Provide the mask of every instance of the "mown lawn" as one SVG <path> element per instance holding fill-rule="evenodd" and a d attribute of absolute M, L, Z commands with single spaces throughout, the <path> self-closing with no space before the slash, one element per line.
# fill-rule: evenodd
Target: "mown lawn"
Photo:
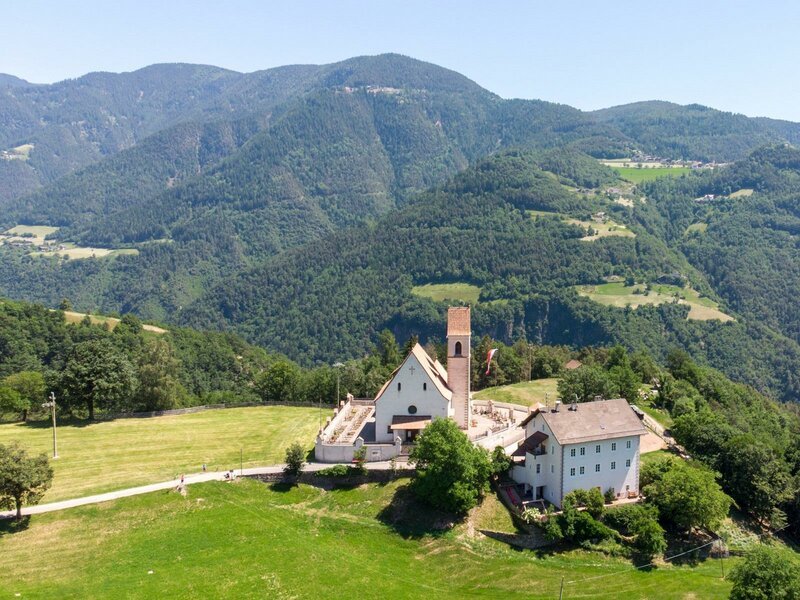
<path fill-rule="evenodd" d="M 586 551 L 540 552 L 514 550 L 477 532 L 471 525 L 461 525 L 445 533 L 432 532 L 436 517 L 408 500 L 402 483 L 365 486 L 349 490 L 328 492 L 307 486 L 278 490 L 255 481 L 218 482 L 189 486 L 186 498 L 174 492 L 162 492 L 33 517 L 27 530 L 10 533 L 6 523 L 0 531 L 0 594 L 4 597 L 37 598 L 464 598 L 557 598 L 564 577 L 564 598 L 645 599 L 726 598 L 731 585 L 721 578 L 717 561 L 701 561 L 693 566 L 666 565 L 648 570 L 635 570 L 629 560 Z M 726 571 L 738 559 L 726 560 Z"/>
<path fill-rule="evenodd" d="M 538 403 L 554 402 L 557 396 L 557 378 L 548 378 L 489 388 L 474 393 L 473 398 L 483 400 L 492 400 L 513 403 L 528 406 Z"/>
<path fill-rule="evenodd" d="M 210 470 L 224 470 L 240 466 L 240 448 L 245 467 L 283 462 L 286 447 L 297 440 L 310 449 L 319 424 L 319 410 L 315 408 L 273 406 L 210 410 L 192 414 L 141 419 L 121 419 L 109 422 L 60 424 L 58 430 L 59 459 L 50 461 L 55 471 L 53 485 L 42 501 L 49 502 L 116 490 L 170 479 L 181 473 L 199 472 L 204 462 Z M 18 442 L 31 451 L 52 453 L 52 432 L 48 421 L 34 424 L 0 424 L 0 443 Z"/>

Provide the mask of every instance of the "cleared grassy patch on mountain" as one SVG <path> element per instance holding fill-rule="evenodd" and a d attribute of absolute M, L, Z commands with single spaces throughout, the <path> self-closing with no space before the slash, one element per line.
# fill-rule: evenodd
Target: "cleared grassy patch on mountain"
<path fill-rule="evenodd" d="M 412 294 L 417 296 L 431 299 L 435 301 L 455 300 L 471 304 L 477 303 L 481 291 L 481 287 L 466 283 L 447 283 L 445 284 L 426 284 L 412 288 Z"/>
<path fill-rule="evenodd" d="M 183 472 L 199 472 L 204 462 L 210 470 L 224 470 L 240 466 L 240 448 L 245 467 L 283 462 L 286 448 L 296 440 L 310 449 L 319 424 L 319 409 L 272 406 L 210 410 L 192 414 L 141 419 L 121 419 L 90 424 L 84 422 L 60 423 L 58 427 L 59 458 L 51 462 L 55 472 L 52 488 L 46 494 L 43 501 L 49 502 L 106 492 L 170 479 Z M 52 434 L 48 421 L 27 424 L 0 424 L 0 444 L 16 441 L 33 453 L 52 453 Z"/>
<path fill-rule="evenodd" d="M 557 598 L 563 576 L 565 598 L 584 596 L 612 599 L 633 595 L 640 599 L 726 598 L 731 584 L 721 578 L 718 562 L 712 560 L 635 570 L 629 560 L 580 550 L 553 552 L 518 551 L 475 530 L 508 525 L 497 511 L 446 532 L 435 530 L 437 516 L 410 499 L 403 481 L 328 492 L 303 485 L 288 489 L 246 480 L 231 484 L 219 482 L 189 486 L 186 498 L 174 492 L 163 492 L 33 517 L 27 530 L 0 535 L 0 567 L 6 575 L 0 584 L 3 595 L 29 598 L 78 597 L 108 598 L 199 597 L 340 598 L 368 597 L 423 598 L 505 597 Z M 731 566 L 740 560 L 733 557 L 725 566 Z"/>
<path fill-rule="evenodd" d="M 615 282 L 600 285 L 582 286 L 577 286 L 578 293 L 604 305 L 622 308 L 629 306 L 636 308 L 643 305 L 657 305 L 668 302 L 677 302 L 683 304 L 688 304 L 690 308 L 688 319 L 730 321 L 734 318 L 719 310 L 718 304 L 709 298 L 701 297 L 698 292 L 690 288 L 681 288 L 669 285 L 653 285 L 648 293 L 644 284 L 640 284 L 625 287 L 624 283 Z"/>
<path fill-rule="evenodd" d="M 664 176 L 677 177 L 689 173 L 693 170 L 688 167 L 656 167 L 648 168 L 626 167 L 617 167 L 613 167 L 620 177 L 634 183 L 640 183 L 650 181 Z"/>
<path fill-rule="evenodd" d="M 557 378 L 547 378 L 525 382 L 488 388 L 475 393 L 473 398 L 483 400 L 492 400 L 513 403 L 528 406 L 538 403 L 554 402 L 557 396 Z"/>

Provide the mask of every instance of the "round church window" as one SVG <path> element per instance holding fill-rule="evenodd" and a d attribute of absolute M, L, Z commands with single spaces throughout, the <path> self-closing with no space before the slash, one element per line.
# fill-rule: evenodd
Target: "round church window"
<path fill-rule="evenodd" d="M 408 408 L 408 413 L 413 415 L 417 413 L 417 407 L 414 405 L 410 405 Z"/>

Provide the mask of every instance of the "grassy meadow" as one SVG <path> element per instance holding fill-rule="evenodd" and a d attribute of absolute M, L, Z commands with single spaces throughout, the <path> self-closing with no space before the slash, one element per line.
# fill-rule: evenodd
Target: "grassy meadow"
<path fill-rule="evenodd" d="M 636 570 L 631 560 L 582 550 L 544 551 L 516 550 L 479 532 L 516 532 L 496 499 L 489 497 L 468 521 L 446 532 L 436 531 L 439 517 L 410 499 L 403 481 L 330 491 L 303 485 L 289 489 L 246 479 L 233 483 L 215 482 L 189 486 L 186 498 L 171 490 L 32 517 L 26 529 L 12 532 L 10 521 L 0 525 L 0 596 L 27 598 L 345 598 L 557 598 L 564 577 L 564 598 L 645 599 L 727 598 L 731 585 L 721 578 L 718 560 L 700 560 Z M 726 570 L 738 561 L 734 558 L 725 561 Z"/>
<path fill-rule="evenodd" d="M 319 423 L 319 410 L 315 408 L 271 406 L 209 410 L 191 414 L 139 419 L 119 419 L 114 421 L 62 423 L 57 427 L 59 458 L 51 461 L 55 473 L 52 487 L 41 502 L 51 502 L 168 480 L 183 472 L 199 472 L 204 462 L 210 470 L 224 470 L 239 467 L 241 448 L 245 468 L 283 462 L 287 446 L 296 441 L 311 449 Z M 0 444 L 16 441 L 31 451 L 52 454 L 52 431 L 48 421 L 29 424 L 0 424 Z"/>
<path fill-rule="evenodd" d="M 412 287 L 412 294 L 421 297 L 428 298 L 435 301 L 455 300 L 471 304 L 476 304 L 480 295 L 481 287 L 466 283 L 447 283 L 445 284 L 428 284 Z"/>
<path fill-rule="evenodd" d="M 93 325 L 102 325 L 106 324 L 111 331 L 119 324 L 120 319 L 114 317 L 110 317 L 99 315 L 88 315 L 86 313 L 82 313 L 71 311 L 64 311 L 65 319 L 69 323 L 77 324 L 81 323 L 86 316 L 90 316 L 89 317 Z M 143 324 L 142 327 L 145 330 L 153 333 L 162 334 L 167 332 L 167 330 L 153 325 Z"/>
<path fill-rule="evenodd" d="M 697 291 L 690 288 L 680 288 L 676 286 L 653 284 L 648 295 L 644 294 L 645 286 L 641 284 L 626 286 L 621 281 L 599 285 L 591 285 L 577 286 L 578 293 L 604 305 L 623 308 L 629 305 L 633 308 L 644 305 L 656 305 L 674 301 L 677 293 L 680 303 L 687 304 L 690 308 L 688 318 L 698 320 L 711 320 L 730 321 L 734 319 L 718 309 L 718 304 L 709 298 L 701 297 Z"/>
<path fill-rule="evenodd" d="M 676 177 L 690 173 L 692 169 L 688 167 L 647 167 L 643 168 L 633 167 L 615 167 L 613 168 L 621 178 L 636 184 L 649 181 L 666 176 Z"/>
<path fill-rule="evenodd" d="M 492 400 L 529 406 L 538 403 L 544 404 L 548 398 L 550 403 L 554 402 L 557 396 L 557 378 L 548 378 L 500 386 L 487 388 L 475 393 L 473 397 L 480 400 Z"/>

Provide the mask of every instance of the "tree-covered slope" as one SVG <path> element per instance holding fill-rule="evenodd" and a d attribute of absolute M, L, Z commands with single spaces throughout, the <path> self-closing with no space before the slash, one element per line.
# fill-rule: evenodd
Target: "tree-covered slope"
<path fill-rule="evenodd" d="M 613 125 L 634 141 L 643 152 L 665 157 L 723 162 L 745 158 L 751 152 L 762 145 L 784 141 L 800 143 L 800 124 L 765 118 L 750 118 L 743 115 L 726 112 L 696 104 L 684 106 L 663 101 L 650 101 L 630 104 L 595 111 L 590 114 L 599 121 Z"/>
<path fill-rule="evenodd" d="M 443 304 L 412 295 L 412 286 L 430 283 L 467 282 L 483 289 L 474 316 L 477 333 L 488 333 L 509 342 L 521 335 L 540 342 L 582 345 L 618 342 L 662 356 L 671 345 L 689 348 L 695 356 L 775 394 L 800 360 L 797 344 L 774 331 L 742 322 L 686 321 L 688 307 L 670 304 L 627 310 L 600 307 L 575 295 L 571 285 L 599 283 L 609 275 L 631 275 L 651 281 L 667 273 L 682 272 L 699 288 L 707 285 L 703 276 L 661 240 L 632 224 L 637 237 L 608 237 L 590 243 L 581 239 L 586 232 L 558 218 L 530 218 L 529 209 L 578 215 L 604 207 L 622 221 L 630 219 L 627 210 L 575 195 L 554 181 L 553 175 L 539 169 L 535 155 L 511 153 L 497 156 L 460 175 L 444 187 L 416 198 L 406 207 L 385 217 L 372 226 L 341 231 L 316 243 L 285 254 L 230 279 L 206 294 L 180 316 L 188 323 L 235 329 L 250 339 L 305 361 L 334 360 L 363 353 L 379 330 L 390 326 L 400 338 L 412 333 L 439 336 L 442 326 Z"/>

